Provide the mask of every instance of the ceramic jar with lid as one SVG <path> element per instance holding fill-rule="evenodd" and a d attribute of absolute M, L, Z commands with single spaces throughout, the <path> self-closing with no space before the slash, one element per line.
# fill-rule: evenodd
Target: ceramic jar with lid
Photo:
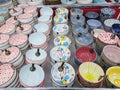
<path fill-rule="evenodd" d="M 87 33 L 87 34 L 78 33 L 75 38 L 75 42 L 76 48 L 78 48 L 84 46 L 93 46 L 93 36 L 92 38 L 91 34 Z"/>
<path fill-rule="evenodd" d="M 104 47 L 99 60 L 101 66 L 104 67 L 105 70 L 110 67 L 113 66 L 120 65 L 120 48 L 114 45 L 107 45 Z"/>
<path fill-rule="evenodd" d="M 49 16 L 53 16 L 53 12 L 52 8 L 48 7 L 42 7 L 40 10 L 40 15 L 42 16 L 46 15 Z"/>
<path fill-rule="evenodd" d="M 5 63 L 9 63 L 13 65 L 16 69 L 19 69 L 22 65 L 23 67 L 24 61 L 23 56 L 19 48 L 15 47 L 10 47 L 6 49 L 1 52 L 0 57 L 0 62 L 4 64 Z"/>
<path fill-rule="evenodd" d="M 73 8 L 70 10 L 70 15 L 72 16 L 77 15 L 81 16 L 79 15 L 83 15 L 83 10 L 79 8 Z"/>
<path fill-rule="evenodd" d="M 115 35 L 115 34 L 108 32 L 103 32 L 105 33 L 100 33 L 98 36 L 97 40 L 96 41 L 96 49 L 98 54 L 101 54 L 102 50 L 103 50 L 104 46 L 109 45 L 117 45 L 117 44 L 119 40 L 118 36 Z"/>
<path fill-rule="evenodd" d="M 34 26 L 34 32 L 39 32 L 45 34 L 48 40 L 50 37 L 50 29 L 48 25 L 44 23 L 39 23 L 35 25 Z"/>
<path fill-rule="evenodd" d="M 26 61 L 26 63 L 33 63 L 44 67 L 44 66 L 47 61 L 46 62 L 47 58 L 47 52 L 44 50 L 37 48 L 39 49 L 31 49 L 27 51 L 25 55 Z"/>
<path fill-rule="evenodd" d="M 15 25 L 16 27 L 19 23 L 16 16 L 15 16 L 13 17 L 12 17 L 6 20 L 6 23 L 10 24 L 8 23 L 10 23 Z"/>
<path fill-rule="evenodd" d="M 88 29 L 89 29 L 88 25 L 84 25 L 82 26 L 79 24 L 74 24 L 76 25 L 72 25 L 72 32 L 75 37 L 78 33 L 85 33 L 83 34 L 88 33 Z"/>
<path fill-rule="evenodd" d="M 63 4 L 72 5 L 70 4 L 75 4 L 77 0 L 61 0 L 61 3 Z"/>
<path fill-rule="evenodd" d="M 5 22 L 5 20 L 3 16 L 0 16 L 0 28 Z"/>
<path fill-rule="evenodd" d="M 45 72 L 44 71 L 39 65 L 33 64 L 28 64 L 24 66 L 23 66 L 20 71 L 19 75 L 20 83 L 22 86 L 27 88 L 42 87 L 44 84 L 45 76 Z"/>
<path fill-rule="evenodd" d="M 9 47 L 9 43 L 8 42 L 9 38 L 10 38 L 8 34 L 0 34 L 0 50 L 3 50 L 8 48 Z"/>
<path fill-rule="evenodd" d="M 59 36 L 55 38 L 54 41 L 54 46 L 64 46 L 69 48 L 71 44 L 71 39 L 69 37 L 65 36 Z"/>
<path fill-rule="evenodd" d="M 4 25 L 0 27 L 0 33 L 5 34 L 13 35 L 15 31 L 15 29 L 16 29 L 14 24 L 8 23 L 6 24 L 4 24 Z"/>
<path fill-rule="evenodd" d="M 45 34 L 38 32 L 34 32 L 36 33 L 32 33 L 29 37 L 29 43 L 31 44 L 31 48 L 40 48 L 46 50 L 48 46 L 47 36 L 46 38 Z"/>
<path fill-rule="evenodd" d="M 24 24 L 20 25 L 19 23 L 19 25 L 16 29 L 16 33 L 22 33 L 26 35 L 28 35 L 32 33 L 33 29 L 31 25 L 29 24 Z"/>
<path fill-rule="evenodd" d="M 86 13 L 85 16 L 87 19 L 98 19 L 99 15 L 97 12 L 94 12 L 90 11 Z"/>
<path fill-rule="evenodd" d="M 17 16 L 23 13 L 23 9 L 19 7 L 15 7 L 9 11 L 10 15 L 13 16 Z"/>
<path fill-rule="evenodd" d="M 68 9 L 63 7 L 59 8 L 58 7 L 55 11 L 55 14 L 58 15 L 62 15 L 67 17 L 69 13 Z"/>
<path fill-rule="evenodd" d="M 51 72 L 52 80 L 54 88 L 55 87 L 70 87 L 74 84 L 75 76 L 75 71 L 73 67 L 69 64 L 68 63 L 64 63 L 60 62 L 62 63 L 57 63 L 52 67 Z"/>
<path fill-rule="evenodd" d="M 120 24 L 120 21 L 116 19 L 107 19 L 104 21 L 105 31 L 110 31 L 108 32 L 112 31 L 112 25 L 115 24 Z"/>
<path fill-rule="evenodd" d="M 60 36 L 67 35 L 69 32 L 69 26 L 66 24 L 58 24 L 54 26 L 53 29 L 53 34 L 56 38 L 56 36 Z"/>
<path fill-rule="evenodd" d="M 63 46 L 57 46 L 53 48 L 50 50 L 51 63 L 52 65 L 58 62 L 68 62 L 69 61 L 71 56 L 71 52 L 67 47 Z"/>
<path fill-rule="evenodd" d="M 27 0 L 27 4 L 31 6 L 36 6 L 43 5 L 43 0 Z"/>
<path fill-rule="evenodd" d="M 77 3 L 80 4 L 89 4 L 93 2 L 93 0 L 77 0 Z"/>
<path fill-rule="evenodd" d="M 0 88 L 8 88 L 19 87 L 20 85 L 18 78 L 18 74 L 15 68 L 10 64 L 4 64 L 0 65 Z"/>
<path fill-rule="evenodd" d="M 84 47 L 82 47 L 76 50 L 74 60 L 77 65 L 80 65 L 81 63 L 88 62 L 97 62 L 97 53 L 93 48 L 86 46 Z"/>
<path fill-rule="evenodd" d="M 23 50 L 22 51 L 27 49 L 29 45 L 28 40 L 28 39 L 27 35 L 20 33 L 19 34 L 15 34 L 11 36 L 9 40 L 9 43 L 11 46 L 15 46 L 21 49 L 19 50 Z"/>
<path fill-rule="evenodd" d="M 113 24 L 112 27 L 112 32 L 118 36 L 119 38 L 120 36 L 120 23 L 115 23 L 117 24 Z"/>
<path fill-rule="evenodd" d="M 105 73 L 104 72 L 102 68 L 97 64 L 92 62 L 87 62 L 83 63 L 79 66 L 77 78 L 78 78 L 78 82 L 81 87 L 92 88 L 99 88 L 103 86 L 104 78 Z"/>
<path fill-rule="evenodd" d="M 9 18 L 9 13 L 8 8 L 0 8 L 0 16 L 3 16 L 5 20 Z"/>

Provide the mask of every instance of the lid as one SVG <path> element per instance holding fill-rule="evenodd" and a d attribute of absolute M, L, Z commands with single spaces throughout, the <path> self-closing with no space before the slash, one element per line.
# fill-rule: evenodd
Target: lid
<path fill-rule="evenodd" d="M 78 23 L 84 25 L 85 21 L 85 17 L 81 15 L 73 15 L 75 16 L 71 16 L 71 22 L 76 23 Z"/>
<path fill-rule="evenodd" d="M 37 32 L 34 33 L 29 36 L 29 40 L 30 44 L 37 45 L 41 45 L 45 43 L 47 38 L 46 37 L 43 33 Z"/>
<path fill-rule="evenodd" d="M 8 23 L 14 24 L 18 22 L 17 19 L 17 17 L 12 17 L 8 19 L 7 18 L 6 23 L 7 23 L 10 24 Z"/>
<path fill-rule="evenodd" d="M 97 38 L 100 33 L 104 33 L 105 31 L 102 29 L 93 29 L 92 32 L 91 32 L 94 37 Z"/>
<path fill-rule="evenodd" d="M 26 58 L 34 62 L 34 61 L 38 61 L 41 62 L 41 60 L 45 59 L 47 56 L 47 54 L 45 50 L 39 49 L 30 49 L 32 50 L 28 50 L 26 53 Z"/>
<path fill-rule="evenodd" d="M 81 63 L 86 62 L 92 62 L 96 60 L 97 56 L 97 55 L 96 51 L 92 48 L 85 46 L 86 47 L 82 47 L 78 49 L 77 50 L 75 54 L 76 57 L 78 61 L 83 62 Z"/>
<path fill-rule="evenodd" d="M 48 32 L 49 28 L 49 26 L 47 24 L 43 23 L 39 23 L 35 25 L 34 26 L 35 30 L 38 32 L 44 33 Z"/>
<path fill-rule="evenodd" d="M 8 12 L 11 14 L 13 14 L 18 12 L 22 10 L 23 9 L 19 7 L 15 7 Z"/>
<path fill-rule="evenodd" d="M 56 15 L 68 15 L 69 12 L 67 8 L 61 7 L 62 8 L 57 8 L 55 11 Z"/>
<path fill-rule="evenodd" d="M 103 32 L 105 33 L 101 33 L 98 35 L 98 39 L 102 42 L 106 44 L 117 44 L 117 43 L 119 40 L 118 36 L 115 35 L 115 34 L 108 32 Z"/>
<path fill-rule="evenodd" d="M 95 19 L 99 17 L 99 14 L 96 12 L 92 12 L 90 11 L 86 13 L 85 16 L 90 19 Z"/>
<path fill-rule="evenodd" d="M 112 62 L 118 64 L 119 63 L 120 65 L 120 48 L 116 46 L 112 45 L 108 45 L 103 48 L 103 53 L 107 59 L 109 61 L 107 62 Z"/>
<path fill-rule="evenodd" d="M 33 17 L 32 14 L 25 13 L 18 16 L 19 21 L 21 19 L 29 19 Z"/>
<path fill-rule="evenodd" d="M 8 8 L 0 8 L 0 15 L 2 15 L 8 13 Z M 4 2 L 3 0 L 2 2 Z M 1 5 L 1 1 L 0 3 Z"/>
<path fill-rule="evenodd" d="M 51 16 L 45 15 L 44 16 L 40 16 L 38 19 L 39 22 L 49 22 L 47 21 L 51 20 Z"/>
<path fill-rule="evenodd" d="M 82 33 L 87 33 L 88 31 L 88 25 L 85 25 L 83 26 L 79 24 L 74 24 L 76 25 L 72 25 L 72 28 L 73 32 L 77 33 L 75 34 Z"/>
<path fill-rule="evenodd" d="M 19 76 L 20 80 L 23 84 L 28 86 L 29 87 L 35 87 L 40 85 L 43 81 L 45 77 L 45 74 L 43 70 L 40 66 L 32 64 L 28 64 L 28 65 L 23 66 L 20 71 Z"/>
<path fill-rule="evenodd" d="M 88 21 L 87 19 L 87 24 L 91 27 L 98 28 L 102 26 L 102 24 L 99 20 L 93 19 L 89 19 Z"/>
<path fill-rule="evenodd" d="M 66 16 L 62 15 L 56 15 L 54 18 L 54 23 L 58 24 L 67 23 L 68 19 Z"/>
<path fill-rule="evenodd" d="M 58 33 L 58 34 L 61 33 L 68 32 L 69 30 L 69 26 L 66 24 L 58 24 L 53 27 L 53 32 Z"/>
<path fill-rule="evenodd" d="M 27 43 L 28 38 L 27 35 L 21 33 L 19 34 L 15 34 L 10 37 L 9 42 L 10 44 L 14 46 L 18 46 L 24 44 L 26 41 Z"/>
<path fill-rule="evenodd" d="M 117 23 L 120 24 L 120 21 L 117 19 L 108 19 L 104 21 L 105 26 L 110 27 L 112 27 L 112 25 Z"/>
<path fill-rule="evenodd" d="M 4 50 L 0 55 L 0 62 L 5 63 L 6 62 L 10 62 L 17 58 L 20 52 L 19 48 L 15 47 L 9 47 L 9 48 Z"/>
<path fill-rule="evenodd" d="M 93 43 L 93 37 L 88 33 L 86 34 L 78 33 L 76 37 L 77 41 L 80 43 L 82 43 L 86 45 L 89 45 Z"/>
<path fill-rule="evenodd" d="M 113 24 L 112 27 L 112 32 L 118 35 L 120 35 L 120 23 L 118 24 Z"/>
<path fill-rule="evenodd" d="M 38 9 L 34 6 L 29 6 L 24 9 L 24 13 L 36 14 L 34 12 L 38 11 L 36 10 Z"/>
<path fill-rule="evenodd" d="M 11 64 L 2 64 L 0 67 L 0 85 L 2 85 L 8 82 L 12 77 L 14 73 L 14 69 L 13 69 Z"/>
<path fill-rule="evenodd" d="M 71 15 L 82 15 L 83 14 L 83 10 L 79 8 L 75 7 L 70 10 Z"/>
<path fill-rule="evenodd" d="M 67 62 L 69 59 L 71 55 L 71 53 L 69 49 L 67 47 L 63 46 L 57 46 L 53 48 L 52 48 L 50 52 L 50 57 L 54 60 L 58 62 Z"/>
<path fill-rule="evenodd" d="M 75 4 L 77 0 L 62 0 L 60 1 L 64 4 Z"/>
<path fill-rule="evenodd" d="M 48 7 L 42 7 L 40 10 L 40 14 L 44 16 L 45 15 L 52 16 L 53 15 L 53 11 L 52 8 Z"/>
<path fill-rule="evenodd" d="M 7 34 L 0 34 L 0 44 L 2 44 L 6 42 L 8 42 L 9 38 L 9 35 Z"/>
<path fill-rule="evenodd" d="M 52 67 L 51 72 L 52 78 L 56 83 L 60 85 L 65 86 L 72 83 L 74 81 L 75 77 L 75 70 L 74 69 L 70 64 L 66 63 L 57 63 Z"/>
<path fill-rule="evenodd" d="M 16 30 L 16 32 L 22 32 L 30 30 L 32 27 L 30 24 L 23 24 L 19 26 L 18 26 Z"/>
<path fill-rule="evenodd" d="M 102 8 L 101 11 L 101 13 L 110 15 L 114 15 L 116 11 L 114 9 L 110 8 Z"/>
<path fill-rule="evenodd" d="M 62 46 L 69 47 L 71 43 L 71 41 L 69 37 L 65 36 L 59 36 L 55 38 L 54 41 L 54 45 L 57 46 Z"/>
<path fill-rule="evenodd" d="M 9 34 L 9 33 L 14 31 L 15 27 L 16 26 L 10 23 L 6 23 L 8 24 L 4 24 L 4 25 L 0 27 L 0 33 L 2 33 Z"/>

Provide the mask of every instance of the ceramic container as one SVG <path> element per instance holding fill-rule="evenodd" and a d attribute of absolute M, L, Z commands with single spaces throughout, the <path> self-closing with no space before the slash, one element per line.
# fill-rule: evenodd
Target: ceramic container
<path fill-rule="evenodd" d="M 4 24 L 4 25 L 0 27 L 0 33 L 5 34 L 13 35 L 15 31 L 15 25 L 8 23 L 6 24 Z"/>
<path fill-rule="evenodd" d="M 63 15 L 55 15 L 54 18 L 54 25 L 61 24 L 68 24 L 68 17 Z"/>
<path fill-rule="evenodd" d="M 12 17 L 6 20 L 6 23 L 10 24 L 8 23 L 10 23 L 15 25 L 16 27 L 19 23 L 16 16 L 15 16 L 13 17 Z"/>
<path fill-rule="evenodd" d="M 71 52 L 67 47 L 63 46 L 57 46 L 53 48 L 50 50 L 51 63 L 52 65 L 58 62 L 68 62 L 70 60 Z"/>
<path fill-rule="evenodd" d="M 83 0 L 85 1 L 81 0 L 77 0 L 77 3 L 80 4 L 89 4 L 93 2 L 93 0 Z"/>
<path fill-rule="evenodd" d="M 13 8 L 13 2 L 10 0 L 3 0 L 5 1 L 1 0 L 0 3 L 0 8 Z"/>
<path fill-rule="evenodd" d="M 54 46 L 64 46 L 69 48 L 71 44 L 71 39 L 69 37 L 65 36 L 59 36 L 55 38 L 54 41 Z"/>
<path fill-rule="evenodd" d="M 113 30 L 111 29 L 113 24 L 120 24 L 120 21 L 116 19 L 107 19 L 104 21 L 105 31 L 109 31 L 109 32 Z"/>
<path fill-rule="evenodd" d="M 18 0 L 16 1 L 20 4 L 27 3 L 27 0 Z"/>
<path fill-rule="evenodd" d="M 88 25 L 84 25 L 82 26 L 79 24 L 74 24 L 76 25 L 72 25 L 72 30 L 73 36 L 75 36 L 79 33 L 84 33 L 82 34 L 88 33 L 88 29 L 89 29 Z"/>
<path fill-rule="evenodd" d="M 77 50 L 79 47 L 86 46 L 92 46 L 93 44 L 93 37 L 88 33 L 86 34 L 78 33 L 75 38 L 75 43 Z"/>
<path fill-rule="evenodd" d="M 77 65 L 80 65 L 81 63 L 88 62 L 96 62 L 97 60 L 97 55 L 96 51 L 92 48 L 87 46 L 83 47 L 82 47 L 76 50 L 75 55 L 75 56 L 74 60 Z"/>
<path fill-rule="evenodd" d="M 53 9 L 49 7 L 42 7 L 40 10 L 40 15 L 43 16 L 45 15 L 49 16 L 53 16 Z"/>
<path fill-rule="evenodd" d="M 3 52 L 0 54 L 0 57 L 1 59 L 0 62 L 4 64 L 4 63 L 9 63 L 12 64 L 17 69 L 19 69 L 23 65 L 24 59 L 23 59 L 23 56 L 19 48 L 16 47 L 10 47 L 4 50 L 3 50 Z M 21 64 L 22 64 L 22 65 Z M 21 65 L 21 66 L 20 66 Z"/>
<path fill-rule="evenodd" d="M 112 88 L 120 88 L 120 83 L 119 85 L 120 81 L 120 75 L 119 77 L 120 73 L 120 66 L 112 66 L 114 67 L 110 67 L 106 72 L 106 83 L 107 87 Z"/>
<path fill-rule="evenodd" d="M 11 66 L 13 65 L 9 64 L 2 64 L 4 65 L 0 65 L 0 78 L 1 76 L 0 81 L 0 88 L 3 88 L 8 87 L 8 88 L 12 87 L 16 87 L 14 83 L 16 83 L 16 80 L 15 79 L 19 80 L 18 79 L 17 75 L 18 77 L 16 69 Z"/>
<path fill-rule="evenodd" d="M 11 36 L 9 40 L 9 43 L 11 46 L 15 46 L 21 49 L 20 50 L 24 50 L 27 49 L 28 46 L 28 38 L 27 35 L 20 33 L 19 34 L 15 34 Z M 27 46 L 27 47 L 26 46 Z M 25 48 L 26 47 L 26 48 Z"/>
<path fill-rule="evenodd" d="M 114 45 L 108 45 L 104 47 L 102 52 L 101 56 L 100 60 L 101 58 L 100 63 L 105 69 L 105 70 L 110 67 L 113 66 L 119 65 L 120 63 L 120 59 L 119 61 L 120 55 L 119 57 L 120 51 L 119 52 L 120 48 Z M 102 63 L 102 61 L 103 61 L 103 62 Z"/>
<path fill-rule="evenodd" d="M 94 12 L 90 11 L 86 13 L 85 16 L 87 19 L 98 19 L 99 15 L 97 12 Z"/>
<path fill-rule="evenodd" d="M 73 8 L 70 10 L 70 14 L 71 16 L 76 15 L 80 15 L 78 16 L 83 15 L 83 10 L 79 8 Z"/>
<path fill-rule="evenodd" d="M 102 28 L 102 23 L 98 20 L 94 19 L 91 19 L 87 20 L 87 23 L 91 31 L 92 30 L 98 28 Z"/>
<path fill-rule="evenodd" d="M 8 8 L 0 8 L 0 16 L 3 16 L 5 20 L 9 18 L 9 13 Z"/>
<path fill-rule="evenodd" d="M 37 64 L 44 67 L 45 64 L 47 59 L 47 52 L 44 50 L 37 48 L 39 49 L 31 49 L 27 51 L 25 55 L 26 59 L 26 63 L 32 63 Z"/>
<path fill-rule="evenodd" d="M 61 3 L 64 4 L 70 5 L 75 4 L 77 0 L 61 0 Z"/>
<path fill-rule="evenodd" d="M 23 13 L 23 9 L 19 7 L 14 7 L 16 8 L 11 9 L 9 12 L 11 16 L 17 16 Z"/>
<path fill-rule="evenodd" d="M 24 87 L 28 88 L 41 87 L 44 85 L 45 74 L 43 69 L 39 66 L 35 64 L 28 64 L 24 66 L 23 66 L 20 71 L 19 76 L 20 84 Z"/>
<path fill-rule="evenodd" d="M 56 36 L 60 36 L 67 35 L 69 32 L 69 26 L 66 24 L 58 24 L 54 26 L 53 29 L 53 35 Z"/>
<path fill-rule="evenodd" d="M 45 50 L 48 46 L 47 38 L 44 34 L 39 32 L 36 32 L 32 34 L 29 36 L 29 43 L 31 44 L 31 48 L 40 48 Z"/>
<path fill-rule="evenodd" d="M 119 40 L 118 36 L 115 35 L 115 34 L 108 32 L 103 32 L 105 33 L 100 33 L 98 36 L 98 37 L 96 41 L 96 49 L 98 54 L 101 54 L 102 51 L 104 46 L 109 45 L 117 45 L 117 44 Z"/>
<path fill-rule="evenodd" d="M 5 20 L 3 16 L 0 16 L 0 28 L 5 22 Z"/>
<path fill-rule="evenodd" d="M 61 7 L 62 8 L 58 8 L 55 10 L 55 14 L 58 15 L 68 16 L 69 11 L 68 10 L 67 8 Z"/>
<path fill-rule="evenodd" d="M 79 83 L 83 86 L 81 87 L 93 88 L 97 88 L 102 87 L 104 79 L 104 75 L 105 75 L 103 70 L 98 64 L 91 62 L 86 62 L 84 63 L 79 66 L 78 73 L 78 77 Z"/>
<path fill-rule="evenodd" d="M 117 34 L 119 38 L 120 36 L 120 23 L 118 24 L 113 24 L 112 27 L 112 32 L 116 34 L 116 36 Z"/>
<path fill-rule="evenodd" d="M 8 34 L 0 34 L 0 50 L 3 50 L 8 48 L 9 47 L 9 43 L 8 42 L 9 38 L 10 38 Z"/>
<path fill-rule="evenodd" d="M 81 15 L 73 15 L 75 16 L 71 16 L 71 23 L 74 24 L 80 24 L 81 26 L 85 24 L 85 17 Z"/>
<path fill-rule="evenodd" d="M 69 64 L 67 63 L 57 63 L 52 67 L 51 72 L 52 80 L 54 88 L 55 87 L 70 87 L 74 84 L 75 76 L 75 71 L 73 67 Z"/>
<path fill-rule="evenodd" d="M 100 14 L 100 18 L 102 22 L 107 19 L 113 18 L 115 14 L 116 11 L 114 9 L 110 8 L 102 8 Z"/>
<path fill-rule="evenodd" d="M 43 0 L 27 0 L 28 5 L 33 6 L 43 5 Z"/>
<path fill-rule="evenodd" d="M 93 3 L 103 3 L 103 4 L 107 3 L 106 0 L 93 0 Z"/>
<path fill-rule="evenodd" d="M 22 33 L 26 35 L 28 35 L 32 33 L 33 29 L 31 25 L 29 24 L 21 24 L 23 25 L 19 25 L 16 29 L 16 33 Z"/>

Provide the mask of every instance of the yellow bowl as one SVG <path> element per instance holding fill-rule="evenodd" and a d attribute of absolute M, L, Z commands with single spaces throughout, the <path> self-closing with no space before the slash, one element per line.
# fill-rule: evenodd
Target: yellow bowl
<path fill-rule="evenodd" d="M 104 76 L 104 72 L 102 68 L 97 64 L 92 62 L 84 62 L 86 63 L 82 63 L 79 67 L 78 75 L 80 79 L 81 78 L 79 81 L 84 83 L 81 84 L 86 84 L 88 87 L 90 84 L 90 87 L 95 87 L 93 86 L 97 87 L 101 87 L 102 83 L 103 85 Z"/>
<path fill-rule="evenodd" d="M 120 89 L 120 66 L 112 66 L 114 67 L 110 67 L 106 72 L 107 79 L 108 79 L 110 83 L 112 83 L 115 87 L 119 87 Z"/>

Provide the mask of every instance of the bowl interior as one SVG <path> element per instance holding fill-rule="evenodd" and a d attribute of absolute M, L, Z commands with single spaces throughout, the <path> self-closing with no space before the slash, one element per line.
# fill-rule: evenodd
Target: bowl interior
<path fill-rule="evenodd" d="M 100 82 L 99 81 L 103 78 L 100 78 L 104 76 L 104 72 L 102 68 L 98 65 L 94 63 L 90 62 L 86 62 L 82 64 L 81 64 L 79 68 L 80 74 L 83 78 L 84 79 L 87 81 L 94 83 Z"/>
<path fill-rule="evenodd" d="M 119 66 L 116 66 L 109 68 L 106 73 L 107 77 L 107 78 L 110 82 L 116 86 L 120 87 L 120 67 Z"/>

